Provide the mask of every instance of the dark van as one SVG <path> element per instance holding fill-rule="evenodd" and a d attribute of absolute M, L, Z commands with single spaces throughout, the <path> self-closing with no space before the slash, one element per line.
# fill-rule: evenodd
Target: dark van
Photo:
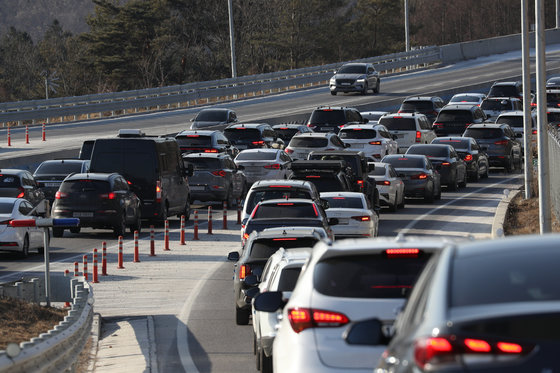
<path fill-rule="evenodd" d="M 186 179 L 187 171 L 182 161 L 179 146 L 175 139 L 171 138 L 145 137 L 135 137 L 96 139 L 91 156 L 90 172 L 107 173 L 116 172 L 124 176 L 131 188 L 142 201 L 142 218 L 161 223 L 171 215 L 184 216 L 187 221 L 190 215 L 189 192 L 188 183 Z"/>

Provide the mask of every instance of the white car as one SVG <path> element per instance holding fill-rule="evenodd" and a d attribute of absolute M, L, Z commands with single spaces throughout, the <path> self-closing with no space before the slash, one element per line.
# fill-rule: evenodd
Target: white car
<path fill-rule="evenodd" d="M 282 149 L 248 149 L 242 151 L 235 157 L 234 161 L 238 168 L 242 170 L 246 177 L 247 183 L 250 185 L 259 180 L 282 179 L 287 179 L 291 173 L 289 166 L 293 160 Z"/>
<path fill-rule="evenodd" d="M 378 161 L 384 156 L 390 154 L 394 154 L 398 152 L 398 145 L 385 126 L 378 124 L 366 124 L 364 125 L 350 125 L 346 126 L 339 131 L 339 136 L 342 141 L 349 146 L 347 150 L 363 152 L 365 156 L 374 160 Z"/>
<path fill-rule="evenodd" d="M 390 113 L 386 111 L 368 111 L 366 112 L 360 112 L 360 113 L 364 119 L 368 119 L 368 123 L 373 124 L 373 122 L 377 122 L 381 116 L 385 115 Z"/>
<path fill-rule="evenodd" d="M 322 133 L 316 132 L 308 133 L 296 135 L 291 139 L 285 150 L 292 159 L 298 159 L 303 160 L 307 159 L 309 153 L 313 151 L 338 150 L 343 150 L 348 147 L 341 141 L 338 135 L 331 132 Z"/>
<path fill-rule="evenodd" d="M 273 371 L 278 372 L 336 372 L 371 373 L 386 346 L 370 346 L 345 343 L 344 335 L 353 324 L 375 318 L 383 321 L 387 328 L 391 327 L 417 277 L 432 255 L 454 242 L 448 240 L 398 236 L 397 238 L 351 239 L 336 241 L 332 243 L 320 242 L 314 246 L 312 256 L 305 266 L 283 310 L 279 328 L 273 344 Z M 257 311 L 275 312 L 285 304 L 286 294 L 270 291 L 256 295 L 253 305 Z"/>
<path fill-rule="evenodd" d="M 415 144 L 429 144 L 433 139 L 437 137 L 433 129 L 432 125 L 424 114 L 414 113 L 398 113 L 394 114 L 387 114 L 380 118 L 379 123 L 383 125 L 387 128 L 391 135 L 394 135 L 398 145 L 400 153 L 405 153 L 409 146 Z"/>
<path fill-rule="evenodd" d="M 379 218 L 377 213 L 372 210 L 364 194 L 360 192 L 325 192 L 320 194 L 322 200 L 326 200 L 330 206 L 325 211 L 329 219 L 336 218 L 339 222 L 331 227 L 336 239 L 352 237 L 356 238 L 367 237 L 376 237 L 378 233 Z"/>
<path fill-rule="evenodd" d="M 480 105 L 485 98 L 487 97 L 486 94 L 482 93 L 458 93 L 460 94 L 456 94 L 449 100 L 448 104 L 467 104 Z"/>
<path fill-rule="evenodd" d="M 368 177 L 372 182 L 374 181 L 378 189 L 381 203 L 389 207 L 392 212 L 396 212 L 400 208 L 404 208 L 405 204 L 404 197 L 404 183 L 395 170 L 391 164 L 379 162 L 374 162 L 375 169 L 369 173 Z"/>
<path fill-rule="evenodd" d="M 29 220 L 34 220 L 39 217 L 30 202 L 22 198 L 18 198 L 0 197 L 0 251 L 13 251 L 20 252 L 22 257 L 27 257 L 30 249 L 37 249 L 40 254 L 44 249 L 44 229 L 37 227 L 14 227 L 10 226 L 9 222 L 16 219 Z"/>
<path fill-rule="evenodd" d="M 269 259 L 264 267 L 259 286 L 259 293 L 263 293 L 268 291 L 291 292 L 294 288 L 302 268 L 310 256 L 313 248 L 308 248 L 297 248 L 286 250 L 282 247 L 274 253 Z M 255 351 L 256 355 L 257 369 L 264 373 L 268 373 L 272 372 L 272 345 L 277 332 L 278 319 L 281 315 L 282 311 L 272 312 L 255 311 L 253 307 L 253 327 L 256 346 Z"/>

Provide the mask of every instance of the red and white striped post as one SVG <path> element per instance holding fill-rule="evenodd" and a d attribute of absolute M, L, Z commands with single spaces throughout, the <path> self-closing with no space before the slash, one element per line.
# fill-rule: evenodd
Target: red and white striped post
<path fill-rule="evenodd" d="M 136 229 L 134 232 L 134 258 L 133 262 L 138 263 L 136 262 L 140 262 L 139 255 L 139 249 L 138 236 L 138 232 Z"/>
<path fill-rule="evenodd" d="M 98 277 L 98 253 L 96 248 L 94 248 L 93 253 L 93 283 L 97 283 L 99 282 Z"/>
<path fill-rule="evenodd" d="M 239 199 L 237 199 L 237 222 L 236 222 L 238 225 L 241 224 L 241 200 Z"/>
<path fill-rule="evenodd" d="M 42 141 L 46 141 L 46 126 L 44 122 L 42 125 Z"/>
<path fill-rule="evenodd" d="M 117 268 L 119 269 L 123 269 L 125 268 L 123 264 L 123 238 L 122 236 L 118 236 L 118 264 Z"/>
<path fill-rule="evenodd" d="M 199 240 L 198 233 L 198 211 L 196 210 L 194 210 L 194 222 L 193 231 L 194 235 L 193 240 Z"/>
<path fill-rule="evenodd" d="M 78 277 L 79 275 L 79 264 L 78 262 L 74 262 L 74 277 Z"/>
<path fill-rule="evenodd" d="M 11 138 L 10 127 L 8 124 L 7 131 L 7 146 L 11 146 Z"/>
<path fill-rule="evenodd" d="M 107 274 L 107 262 L 106 255 L 107 257 L 106 250 L 106 243 L 104 240 L 102 243 L 102 276 L 106 276 Z"/>
<path fill-rule="evenodd" d="M 165 221 L 164 244 L 164 251 L 170 251 L 169 244 L 169 223 L 167 219 Z"/>
<path fill-rule="evenodd" d="M 212 231 L 212 206 L 208 206 L 208 229 L 207 234 L 213 234 Z"/>
<path fill-rule="evenodd" d="M 223 229 L 228 229 L 227 224 L 227 210 L 228 206 L 226 201 L 223 201 Z"/>
<path fill-rule="evenodd" d="M 67 268 L 64 273 L 64 277 L 70 277 L 70 272 Z"/>
<path fill-rule="evenodd" d="M 25 134 L 26 144 L 29 144 L 29 135 L 28 126 L 26 123 L 25 130 Z"/>
<path fill-rule="evenodd" d="M 87 259 L 87 255 L 83 255 L 83 275 L 86 281 L 88 281 L 88 272 Z"/>
<path fill-rule="evenodd" d="M 180 226 L 180 244 L 182 245 L 186 245 L 185 238 L 185 216 L 183 215 L 181 215 Z"/>
<path fill-rule="evenodd" d="M 152 225 L 150 225 L 150 252 L 149 256 L 156 256 L 155 251 L 155 237 L 154 226 Z"/>

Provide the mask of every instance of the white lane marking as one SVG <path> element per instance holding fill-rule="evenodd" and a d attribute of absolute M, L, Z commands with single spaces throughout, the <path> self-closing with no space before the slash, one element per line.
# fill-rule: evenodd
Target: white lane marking
<path fill-rule="evenodd" d="M 437 211 L 462 199 L 467 198 L 480 192 L 486 189 L 518 179 L 524 175 L 518 175 L 511 178 L 506 179 L 496 183 L 491 184 L 475 190 L 469 193 L 465 194 L 460 197 L 455 198 L 444 204 L 436 207 L 411 221 L 408 225 L 398 232 L 402 234 L 407 234 L 418 222 Z"/>

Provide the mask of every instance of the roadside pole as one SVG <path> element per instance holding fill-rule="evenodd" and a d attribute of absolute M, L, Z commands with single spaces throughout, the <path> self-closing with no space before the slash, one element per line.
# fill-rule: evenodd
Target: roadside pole
<path fill-rule="evenodd" d="M 528 0 L 521 0 L 522 5 L 521 16 L 522 44 L 523 100 L 523 118 L 524 135 L 523 139 L 524 151 L 524 177 L 525 185 L 524 196 L 526 200 L 533 196 L 532 190 L 533 172 L 533 159 L 532 138 L 533 124 L 531 114 L 531 104 L 530 100 L 531 96 L 530 83 L 530 54 L 528 10 Z"/>

